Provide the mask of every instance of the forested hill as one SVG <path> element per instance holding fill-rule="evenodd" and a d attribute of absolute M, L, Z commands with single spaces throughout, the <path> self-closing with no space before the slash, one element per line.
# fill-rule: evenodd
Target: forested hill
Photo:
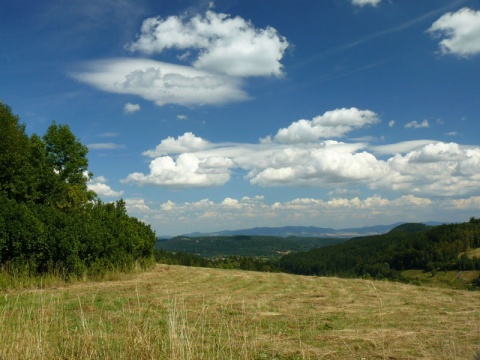
<path fill-rule="evenodd" d="M 365 227 L 339 229 L 315 227 L 316 226 L 294 226 L 272 227 L 259 227 L 235 230 L 225 230 L 212 233 L 203 233 L 197 232 L 182 235 L 187 237 L 226 236 L 238 236 L 236 235 L 253 236 L 298 237 L 319 237 L 324 238 L 328 237 L 343 238 L 351 238 L 357 236 L 373 235 L 385 233 L 402 223 L 394 223 L 396 224 L 371 226 Z M 435 225 L 439 225 L 441 223 L 435 223 Z"/>
<path fill-rule="evenodd" d="M 68 277 L 119 269 L 128 269 L 139 263 L 146 264 L 153 262 L 155 235 L 149 226 L 127 215 L 125 202 L 121 200 L 114 203 L 103 203 L 96 194 L 88 189 L 87 182 L 92 175 L 88 171 L 87 147 L 81 144 L 67 125 L 52 124 L 42 137 L 35 134 L 28 136 L 18 117 L 12 113 L 11 109 L 0 101 L 0 268 L 12 274 L 25 273 L 29 275 L 50 272 L 61 273 Z"/>
<path fill-rule="evenodd" d="M 454 269 L 463 270 L 471 270 L 480 269 L 480 259 L 463 254 L 472 249 L 480 248 L 480 219 L 472 218 L 469 222 L 431 227 L 421 224 L 403 224 L 386 234 L 373 236 L 355 238 L 337 245 L 328 246 L 308 251 L 289 254 L 282 257 L 279 264 L 282 271 L 298 274 L 313 275 L 331 275 L 352 277 L 367 276 L 395 279 L 400 277 L 400 271 L 411 269 L 418 269 L 429 271 Z"/>
<path fill-rule="evenodd" d="M 195 254 L 205 257 L 249 256 L 256 257 L 272 257 L 294 251 L 302 251 L 342 242 L 346 240 L 342 238 L 325 238 L 293 237 L 259 236 L 239 235 L 234 236 L 206 236 L 196 237 L 180 236 L 161 241 L 157 241 L 155 248 L 173 252 L 181 252 Z"/>

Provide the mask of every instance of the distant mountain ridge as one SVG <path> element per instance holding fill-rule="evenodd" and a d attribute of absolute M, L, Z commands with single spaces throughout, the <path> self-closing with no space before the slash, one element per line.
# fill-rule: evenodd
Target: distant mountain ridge
<path fill-rule="evenodd" d="M 295 226 L 273 227 L 259 227 L 235 230 L 226 230 L 207 233 L 195 232 L 182 235 L 191 237 L 208 236 L 233 236 L 238 235 L 261 236 L 271 236 L 286 237 L 293 236 L 316 237 L 340 237 L 349 238 L 358 236 L 362 236 L 382 234 L 386 233 L 396 227 L 405 223 L 403 221 L 388 225 L 381 225 L 353 228 L 336 229 L 330 228 L 323 228 L 312 226 Z M 435 222 L 432 221 L 423 223 L 432 226 L 443 224 L 440 222 Z"/>

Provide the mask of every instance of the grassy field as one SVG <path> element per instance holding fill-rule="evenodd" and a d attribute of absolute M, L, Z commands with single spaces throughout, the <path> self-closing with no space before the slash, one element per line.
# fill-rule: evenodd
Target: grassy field
<path fill-rule="evenodd" d="M 242 271 L 157 265 L 154 270 L 109 281 L 64 285 L 39 289 L 10 290 L 0 297 L 0 359 L 273 359 L 477 359 L 476 353 L 480 348 L 480 297 L 478 292 L 415 286 L 395 283 L 248 272 Z"/>
<path fill-rule="evenodd" d="M 470 288 L 473 281 L 479 278 L 479 270 L 473 271 L 437 271 L 434 275 L 430 272 L 426 272 L 422 270 L 406 270 L 401 273 L 405 278 L 418 281 L 423 286 L 447 288 L 464 290 Z"/>

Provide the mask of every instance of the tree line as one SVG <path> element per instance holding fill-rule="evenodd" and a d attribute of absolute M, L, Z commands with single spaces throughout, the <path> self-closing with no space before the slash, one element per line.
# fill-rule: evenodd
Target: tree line
<path fill-rule="evenodd" d="M 432 227 L 421 224 L 406 224 L 393 229 L 388 234 L 356 238 L 343 243 L 303 252 L 288 254 L 280 259 L 279 266 L 282 271 L 298 274 L 309 275 L 320 275 L 350 277 L 371 277 L 379 279 L 385 278 L 396 280 L 402 280 L 401 270 L 415 269 L 427 271 L 450 270 L 480 270 L 480 260 L 477 256 L 470 257 L 466 254 L 469 250 L 480 248 L 480 219 L 471 218 L 469 222 L 458 224 L 448 224 Z"/>
<path fill-rule="evenodd" d="M 134 218 L 127 215 L 125 202 L 121 200 L 114 203 L 105 203 L 87 186 L 88 180 L 94 175 L 88 172 L 87 148 L 77 139 L 68 126 L 53 122 L 42 137 L 36 134 L 29 136 L 19 118 L 13 114 L 11 108 L 0 101 L 0 265 L 3 270 L 11 273 L 20 272 L 39 274 L 54 271 L 67 277 L 93 273 L 97 274 L 111 270 L 127 270 L 138 264 L 145 266 L 153 262 L 155 234 L 149 226 Z"/>

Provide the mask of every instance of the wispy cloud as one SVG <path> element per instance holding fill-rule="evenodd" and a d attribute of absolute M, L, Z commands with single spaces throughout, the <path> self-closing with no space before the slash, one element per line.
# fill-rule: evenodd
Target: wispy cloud
<path fill-rule="evenodd" d="M 352 0 L 352 4 L 355 5 L 363 7 L 364 6 L 368 5 L 372 6 L 376 6 L 382 1 L 380 0 Z"/>
<path fill-rule="evenodd" d="M 407 122 L 409 123 L 405 124 L 405 128 L 411 128 L 415 129 L 424 128 L 429 128 L 430 126 L 429 121 L 427 120 L 423 120 L 422 122 L 415 121 Z"/>
<path fill-rule="evenodd" d="M 87 146 L 89 149 L 96 150 L 110 150 L 121 149 L 125 148 L 125 145 L 121 144 L 111 143 L 93 143 L 91 144 L 87 144 Z"/>
<path fill-rule="evenodd" d="M 449 4 L 449 5 L 431 11 L 401 24 L 371 34 L 346 44 L 341 45 L 325 51 L 322 51 L 311 57 L 297 63 L 296 66 L 303 66 L 322 58 L 326 56 L 334 55 L 341 52 L 351 49 L 378 38 L 394 33 L 402 31 L 421 23 L 432 17 L 433 17 L 463 2 L 463 0 L 459 0 Z"/>

